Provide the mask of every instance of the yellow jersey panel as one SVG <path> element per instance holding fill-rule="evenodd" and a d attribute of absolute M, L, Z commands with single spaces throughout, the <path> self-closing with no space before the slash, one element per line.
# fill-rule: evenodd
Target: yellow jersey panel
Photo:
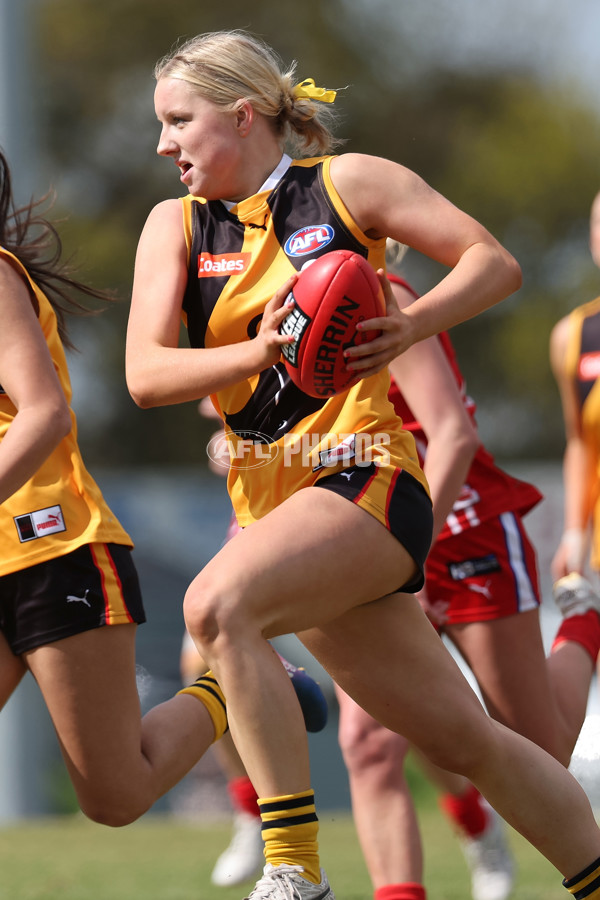
<path fill-rule="evenodd" d="M 35 475 L 0 506 L 0 575 L 8 574 L 68 553 L 84 544 L 95 542 L 123 544 L 132 547 L 133 543 L 104 500 L 98 487 L 84 465 L 77 442 L 77 428 L 74 414 L 71 409 L 72 429 L 44 462 Z M 58 334 L 56 315 L 47 297 L 33 282 L 23 266 L 13 254 L 0 246 L 0 258 L 7 260 L 23 278 L 36 298 L 39 309 L 38 318 L 57 374 L 70 407 L 72 392 L 63 345 Z M 18 411 L 8 396 L 0 387 L 0 441 L 4 436 Z"/>
<path fill-rule="evenodd" d="M 257 335 L 265 304 L 290 276 L 324 253 L 344 248 L 360 254 L 376 269 L 385 267 L 385 239 L 371 240 L 352 219 L 333 186 L 329 172 L 332 156 L 290 161 L 274 184 L 233 206 L 190 196 L 182 198 L 185 233 L 189 251 L 188 283 L 183 309 L 191 346 L 209 348 L 250 340 Z M 392 464 L 408 471 L 426 487 L 412 436 L 404 429 L 387 397 L 390 381 L 386 371 L 362 381 L 345 393 L 327 398 L 309 397 L 293 384 L 281 362 L 258 374 L 218 392 L 212 399 L 223 418 L 231 457 L 228 487 L 238 520 L 242 527 L 260 518 L 300 488 L 314 484 L 319 478 L 358 463 Z"/>
<path fill-rule="evenodd" d="M 590 477 L 588 493 L 592 507 L 592 536 L 591 563 L 594 569 L 600 570 L 600 297 L 575 309 L 569 315 L 569 332 L 566 357 L 566 365 L 569 376 L 574 379 L 580 406 L 582 436 L 595 462 L 595 468 Z"/>

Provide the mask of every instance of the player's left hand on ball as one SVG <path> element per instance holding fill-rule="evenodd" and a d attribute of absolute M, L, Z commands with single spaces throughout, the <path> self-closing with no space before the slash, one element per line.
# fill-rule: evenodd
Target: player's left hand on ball
<path fill-rule="evenodd" d="M 410 334 L 410 321 L 400 308 L 393 294 L 390 283 L 382 269 L 377 272 L 382 287 L 386 304 L 386 316 L 362 321 L 358 327 L 360 331 L 380 331 L 379 336 L 370 341 L 348 348 L 345 352 L 346 365 L 349 370 L 354 371 L 362 377 L 368 377 L 388 366 L 390 362 L 411 345 Z"/>
<path fill-rule="evenodd" d="M 264 364 L 260 368 L 265 368 L 278 362 L 281 355 L 281 347 L 291 342 L 290 336 L 280 334 L 279 329 L 280 325 L 294 307 L 293 299 L 287 300 L 298 277 L 296 273 L 282 285 L 265 306 L 258 333 L 254 340 L 260 353 L 261 363 L 264 359 Z"/>

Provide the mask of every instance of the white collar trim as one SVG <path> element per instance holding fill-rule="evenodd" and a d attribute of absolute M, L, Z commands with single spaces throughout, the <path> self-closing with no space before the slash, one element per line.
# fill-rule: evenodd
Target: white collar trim
<path fill-rule="evenodd" d="M 267 178 L 257 193 L 260 193 L 268 190 L 272 190 L 281 179 L 291 164 L 292 159 L 288 154 L 284 153 L 280 161 L 274 170 Z M 222 203 L 229 212 L 232 208 L 238 204 L 230 201 L 221 200 Z"/>

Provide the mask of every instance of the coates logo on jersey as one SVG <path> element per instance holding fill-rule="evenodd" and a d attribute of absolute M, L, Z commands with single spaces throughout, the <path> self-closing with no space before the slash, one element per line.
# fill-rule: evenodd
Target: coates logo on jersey
<path fill-rule="evenodd" d="M 595 381 L 600 375 L 600 352 L 589 352 L 583 354 L 579 360 L 578 371 L 578 377 L 583 381 Z"/>
<path fill-rule="evenodd" d="M 241 274 L 248 269 L 251 256 L 250 252 L 241 252 L 239 253 L 214 254 L 203 253 L 198 256 L 198 278 L 209 277 L 220 277 Z"/>
<path fill-rule="evenodd" d="M 300 257 L 321 250 L 333 240 L 334 236 L 334 230 L 329 224 L 322 224 L 317 226 L 307 226 L 297 231 L 289 237 L 284 246 L 284 250 L 287 256 L 292 257 Z"/>

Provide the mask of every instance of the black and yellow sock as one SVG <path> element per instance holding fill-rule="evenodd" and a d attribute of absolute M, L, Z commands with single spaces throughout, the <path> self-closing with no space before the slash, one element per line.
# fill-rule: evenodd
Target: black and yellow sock
<path fill-rule="evenodd" d="M 301 793 L 269 798 L 259 798 L 258 802 L 262 823 L 262 836 L 265 843 L 265 861 L 275 866 L 283 864 L 298 865 L 304 868 L 304 878 L 318 885 L 321 880 L 317 838 L 318 832 L 318 819 L 316 813 L 313 790 L 309 790 Z"/>
<path fill-rule="evenodd" d="M 204 704 L 212 720 L 215 732 L 214 742 L 222 737 L 228 728 L 226 705 L 225 697 L 213 673 L 209 670 L 192 684 L 179 691 L 180 694 L 189 693 Z"/>
<path fill-rule="evenodd" d="M 584 870 L 577 875 L 569 879 L 564 879 L 563 884 L 576 900 L 600 900 L 600 858 L 598 858 Z"/>

